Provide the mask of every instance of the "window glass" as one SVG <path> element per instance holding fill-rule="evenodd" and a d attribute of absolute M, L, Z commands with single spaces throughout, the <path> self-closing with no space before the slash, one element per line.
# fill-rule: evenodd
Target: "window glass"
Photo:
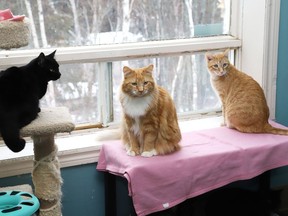
<path fill-rule="evenodd" d="M 27 48 L 82 46 L 89 45 L 106 44 L 173 39 L 188 38 L 199 36 L 205 36 L 229 34 L 230 8 L 230 0 L 185 0 L 181 1 L 169 0 L 70 0 L 13 0 L 13 1 L 0 1 L 0 10 L 10 8 L 15 15 L 24 14 L 30 19 L 31 27 L 31 42 Z"/>
<path fill-rule="evenodd" d="M 174 101 L 178 114 L 206 112 L 212 110 L 220 110 L 220 103 L 210 83 L 210 77 L 207 69 L 205 56 L 204 52 L 191 55 L 174 56 L 155 58 L 151 59 L 133 60 L 113 64 L 113 84 L 116 88 L 113 88 L 114 102 L 114 110 L 115 120 L 119 119 L 121 115 L 121 107 L 119 101 L 119 95 L 118 97 L 119 88 L 122 82 L 122 69 L 124 65 L 134 68 L 146 66 L 150 64 L 154 64 L 154 77 L 157 84 L 165 88 L 170 94 Z"/>
<path fill-rule="evenodd" d="M 77 123 L 99 122 L 100 120 L 97 104 L 99 103 L 99 90 L 98 79 L 101 69 L 99 69 L 100 63 L 92 64 L 94 63 L 87 63 L 83 64 L 70 64 L 60 65 L 59 70 L 61 73 L 61 77 L 58 81 L 49 82 L 47 91 L 45 95 L 41 100 L 41 107 L 48 107 L 63 106 L 68 107 L 71 113 L 73 120 Z"/>
<path fill-rule="evenodd" d="M 41 106 L 64 106 L 68 107 L 75 122 L 79 123 L 102 122 L 100 103 L 100 99 L 107 90 L 108 86 L 104 86 L 102 90 L 98 87 L 101 83 L 100 79 L 101 75 L 106 74 L 111 70 L 112 74 L 113 85 L 111 91 L 111 97 L 113 95 L 113 111 L 114 121 L 119 121 L 121 116 L 121 107 L 119 101 L 119 92 L 123 77 L 122 69 L 124 65 L 134 68 L 146 66 L 150 64 L 154 64 L 154 77 L 157 84 L 165 88 L 173 98 L 178 114 L 206 112 L 210 110 L 220 110 L 220 103 L 210 84 L 210 78 L 207 69 L 204 52 L 191 55 L 173 56 L 116 62 L 98 63 L 72 64 L 61 65 L 60 70 L 62 74 L 61 79 L 54 82 L 50 82 L 47 93 L 41 101 Z"/>
<path fill-rule="evenodd" d="M 89 46 L 103 44 L 113 44 L 178 39 L 229 34 L 230 18 L 230 0 L 115 0 L 15 0 L 11 1 L 0 1 L 0 10 L 10 8 L 14 15 L 25 14 L 30 20 L 31 40 L 28 46 L 19 48 L 23 50 L 33 49 L 69 47 L 73 50 L 82 45 L 82 50 Z M 119 88 L 122 78 L 122 67 L 126 65 L 133 67 L 141 67 L 152 63 L 155 67 L 154 75 L 157 83 L 167 89 L 173 98 L 179 114 L 202 112 L 220 108 L 219 102 L 211 87 L 203 53 L 198 52 L 191 55 L 160 56 L 143 59 L 112 62 L 106 62 L 92 63 L 82 58 L 78 63 L 72 62 L 78 58 L 75 53 L 64 64 L 60 64 L 61 78 L 54 82 L 50 82 L 48 90 L 45 96 L 41 101 L 41 106 L 65 106 L 69 108 L 76 124 L 83 123 L 95 123 L 109 121 L 119 121 L 121 110 L 118 99 Z"/>

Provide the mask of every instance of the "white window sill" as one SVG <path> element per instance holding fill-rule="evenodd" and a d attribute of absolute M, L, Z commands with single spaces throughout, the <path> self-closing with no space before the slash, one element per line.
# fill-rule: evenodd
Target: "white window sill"
<path fill-rule="evenodd" d="M 102 144 L 103 143 L 95 141 L 95 133 L 88 133 L 90 134 L 77 135 L 73 135 L 62 138 L 55 138 L 55 143 L 57 144 L 59 152 L 58 155 L 60 162 L 62 168 L 67 167 L 80 165 L 97 162 Z M 31 173 L 33 169 L 33 143 L 27 143 L 25 149 L 18 153 L 13 153 L 5 146 L 0 147 L 0 178 L 18 175 L 22 174 Z M 219 126 L 222 119 L 221 117 L 211 117 L 207 118 L 194 120 L 184 121 L 179 122 L 180 126 L 182 132 L 211 128 Z"/>

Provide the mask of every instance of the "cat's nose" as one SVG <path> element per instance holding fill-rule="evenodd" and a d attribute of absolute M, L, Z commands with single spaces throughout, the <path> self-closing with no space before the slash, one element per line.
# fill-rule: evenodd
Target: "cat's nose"
<path fill-rule="evenodd" d="M 54 76 L 50 79 L 54 81 L 59 79 L 61 77 L 61 73 L 58 73 L 54 75 Z"/>

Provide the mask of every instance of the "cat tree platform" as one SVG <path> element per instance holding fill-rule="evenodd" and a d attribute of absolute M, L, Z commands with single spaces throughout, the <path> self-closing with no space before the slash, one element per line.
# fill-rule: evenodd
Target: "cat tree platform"
<path fill-rule="evenodd" d="M 32 179 L 34 187 L 34 193 L 40 201 L 40 216 L 61 216 L 61 197 L 62 193 L 61 189 L 62 181 L 59 162 L 57 157 L 58 149 L 54 139 L 55 135 L 58 133 L 64 133 L 71 132 L 75 126 L 72 121 L 72 119 L 67 108 L 63 107 L 56 108 L 43 108 L 39 114 L 38 118 L 21 130 L 21 136 L 27 136 L 32 137 L 34 148 L 34 165 L 32 173 Z M 3 20 L 0 23 L 0 49 L 7 49 L 23 47 L 28 45 L 30 35 L 29 22 L 29 18 L 25 18 L 21 21 Z M 31 192 L 32 188 L 27 185 L 18 185 L 13 187 L 13 190 L 22 190 L 27 192 Z M 0 191 L 6 190 L 9 188 L 2 187 Z"/>
<path fill-rule="evenodd" d="M 63 107 L 59 107 L 55 108 L 43 108 L 39 114 L 38 118 L 21 130 L 21 136 L 29 136 L 32 138 L 34 147 L 34 165 L 32 173 L 32 179 L 34 186 L 34 193 L 40 201 L 40 216 L 61 216 L 61 197 L 62 193 L 61 189 L 62 181 L 59 162 L 57 157 L 58 149 L 54 139 L 55 135 L 58 133 L 68 133 L 72 131 L 75 126 L 67 108 Z"/>
<path fill-rule="evenodd" d="M 30 33 L 29 26 L 29 20 L 30 19 L 26 18 L 22 21 L 15 21 L 5 20 L 0 22 L 0 49 L 6 49 L 17 48 L 25 46 L 27 46 L 29 42 Z"/>
<path fill-rule="evenodd" d="M 61 189 L 62 181 L 59 163 L 57 153 L 59 152 L 54 138 L 57 133 L 68 133 L 72 131 L 75 126 L 72 121 L 70 114 L 67 108 L 63 107 L 59 107 L 57 108 L 43 108 L 39 114 L 38 118 L 21 130 L 21 136 L 28 136 L 32 138 L 34 147 L 34 164 L 32 174 L 32 179 L 34 187 L 34 193 L 40 201 L 40 216 L 61 216 L 61 197 L 62 193 Z M 28 45 L 30 36 L 29 21 L 28 17 L 20 21 L 4 20 L 0 21 L 0 49 L 7 49 L 23 47 Z M 31 186 L 27 185 L 19 185 L 13 187 L 13 190 L 22 190 L 27 192 L 31 192 Z M 7 188 L 0 188 L 0 191 L 7 190 Z"/>

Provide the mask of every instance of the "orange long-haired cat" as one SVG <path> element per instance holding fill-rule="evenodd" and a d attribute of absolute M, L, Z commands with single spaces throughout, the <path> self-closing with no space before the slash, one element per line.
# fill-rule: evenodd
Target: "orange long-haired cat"
<path fill-rule="evenodd" d="M 229 49 L 224 52 L 214 54 L 206 53 L 206 58 L 212 85 L 220 97 L 222 104 L 222 112 L 224 119 L 224 123 L 227 127 L 232 128 L 245 133 L 269 133 L 283 135 L 288 135 L 288 130 L 276 128 L 270 125 L 268 121 L 269 115 L 269 110 L 264 93 L 261 87 L 253 78 L 238 70 L 229 62 L 228 55 Z"/>
<path fill-rule="evenodd" d="M 153 64 L 146 67 L 133 69 L 126 66 L 123 67 L 124 79 L 121 86 L 120 97 L 120 101 L 123 110 L 122 133 L 122 140 L 127 150 L 127 154 L 132 156 L 139 155 L 146 157 L 150 157 L 156 155 L 162 155 L 174 152 L 180 149 L 179 143 L 181 139 L 181 135 L 177 118 L 176 109 L 172 100 L 168 92 L 156 84 L 153 77 Z"/>

